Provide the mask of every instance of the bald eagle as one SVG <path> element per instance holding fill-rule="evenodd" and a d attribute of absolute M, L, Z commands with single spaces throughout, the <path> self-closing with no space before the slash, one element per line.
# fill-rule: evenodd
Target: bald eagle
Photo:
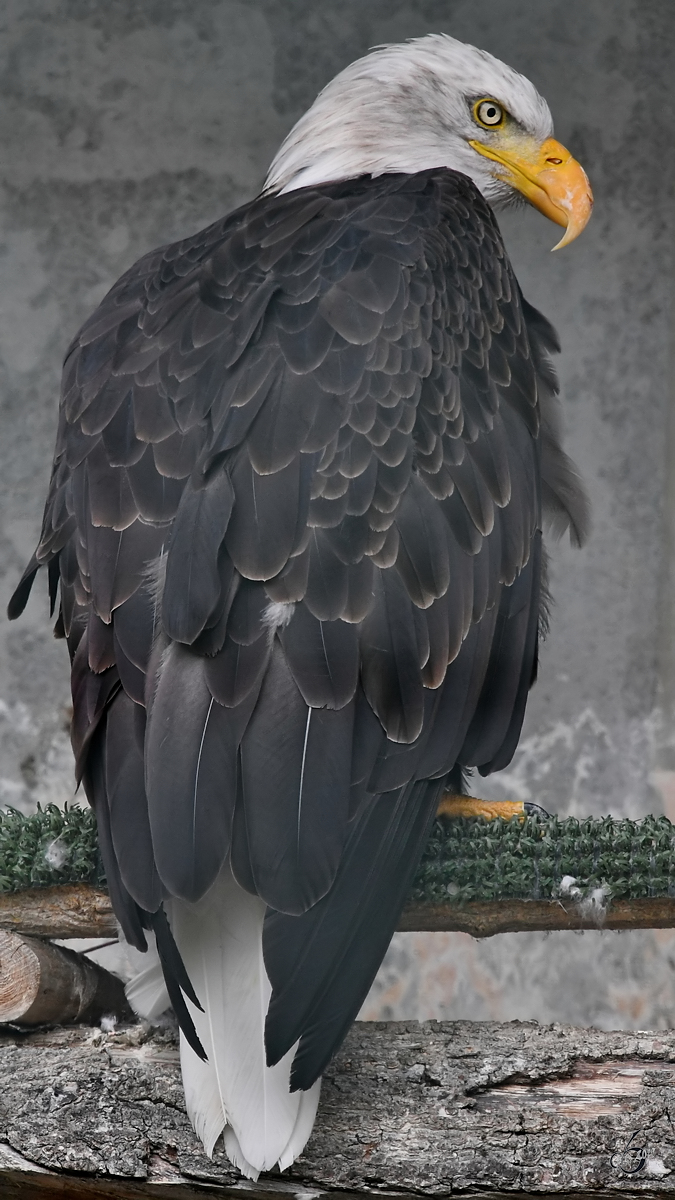
<path fill-rule="evenodd" d="M 582 542 L 587 506 L 575 471 L 562 449 L 551 352 L 559 349 L 552 326 L 521 296 L 493 212 L 522 196 L 566 231 L 560 246 L 575 238 L 589 218 L 593 199 L 583 169 L 553 137 L 550 110 L 529 81 L 485 52 L 439 34 L 375 50 L 337 75 L 288 135 L 257 198 L 194 236 L 147 254 L 116 283 L 66 351 L 56 450 L 40 543 L 10 604 L 10 617 L 21 613 L 38 568 L 47 566 L 57 635 L 66 637 L 72 661 L 73 739 L 78 776 L 95 811 L 110 893 L 125 939 L 142 951 L 155 946 L 165 982 L 151 964 L 134 991 L 137 1008 L 150 1012 L 171 1000 L 181 1027 L 181 1058 L 188 1112 L 209 1154 L 222 1132 L 227 1153 L 246 1175 L 293 1162 L 312 1131 L 321 1073 L 355 1018 L 388 945 L 441 798 L 469 767 L 486 774 L 509 764 L 536 668 L 544 586 L 543 522 Z"/>

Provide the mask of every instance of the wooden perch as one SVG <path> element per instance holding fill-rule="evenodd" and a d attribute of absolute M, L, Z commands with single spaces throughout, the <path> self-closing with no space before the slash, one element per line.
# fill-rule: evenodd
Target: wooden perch
<path fill-rule="evenodd" d="M 40 939 L 0 930 L 0 1024 L 11 1022 L 28 1026 L 51 1023 L 60 1024 L 83 1021 L 96 1022 L 105 1014 L 129 1018 L 132 1014 L 126 1001 L 122 982 L 97 964 L 71 950 Z"/>
<path fill-rule="evenodd" d="M 39 888 L 18 892 L 0 893 L 0 929 L 41 937 L 60 938 L 118 937 L 118 928 L 107 893 L 86 884 L 73 884 L 59 887 Z"/>
<path fill-rule="evenodd" d="M 604 907 L 566 898 L 562 900 L 524 900 L 512 898 L 492 901 L 472 901 L 461 906 L 450 903 L 411 903 L 404 909 L 398 927 L 399 931 L 461 931 L 479 939 L 506 932 L 597 929 L 675 928 L 675 896 L 613 900 Z"/>
<path fill-rule="evenodd" d="M 595 928 L 618 929 L 653 928 L 675 928 L 675 896 L 613 900 L 604 908 L 577 902 L 570 898 L 562 900 L 524 900 L 472 901 L 461 906 L 455 903 L 410 903 L 403 911 L 398 928 L 402 931 L 462 931 L 476 937 L 487 937 L 500 932 Z M 117 937 L 117 926 L 107 893 L 84 884 L 0 894 L 0 928 L 39 937 L 58 938 L 87 937 Z"/>
<path fill-rule="evenodd" d="M 671 1117 L 675 1101 L 675 1033 L 612 1033 L 524 1023 L 357 1023 L 325 1074 L 317 1124 L 303 1156 L 289 1171 L 262 1176 L 256 1184 L 244 1182 L 217 1147 L 212 1161 L 206 1158 L 186 1118 L 175 1038 L 170 1028 L 152 1033 L 138 1025 L 108 1035 L 82 1028 L 0 1037 L 0 1194 L 10 1200 L 170 1197 L 179 1200 L 247 1194 L 251 1200 L 314 1200 L 337 1188 L 350 1197 L 444 1195 L 459 1192 L 498 1197 L 538 1193 L 595 1200 L 648 1194 L 661 1197 L 675 1195 L 675 1133 Z"/>

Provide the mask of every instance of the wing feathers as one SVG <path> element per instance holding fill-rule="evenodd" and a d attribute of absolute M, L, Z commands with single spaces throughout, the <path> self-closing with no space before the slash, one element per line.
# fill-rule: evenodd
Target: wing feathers
<path fill-rule="evenodd" d="M 390 939 L 434 816 L 442 785 L 431 788 L 424 784 L 375 798 L 354 822 L 332 892 L 301 918 L 270 912 L 266 917 L 263 938 L 265 963 L 273 989 L 266 1025 L 267 1061 L 274 1064 L 300 1038 L 291 1076 L 291 1087 L 306 1089 L 318 1077 L 361 1006 Z"/>
<path fill-rule="evenodd" d="M 190 900 L 198 899 L 215 880 L 228 852 L 236 792 L 236 738 L 226 710 L 214 698 L 207 684 L 203 659 L 178 644 L 172 644 L 161 668 L 146 739 L 146 775 L 149 816 L 156 862 L 160 877 L 171 894 Z"/>
<path fill-rule="evenodd" d="M 145 711 L 120 690 L 107 710 L 105 725 L 105 768 L 112 841 L 122 880 L 130 895 L 146 911 L 155 911 L 161 903 L 163 892 L 155 866 L 145 789 L 143 755 L 145 731 Z"/>
<path fill-rule="evenodd" d="M 340 709 L 352 699 L 356 690 L 359 667 L 358 633 L 355 627 L 342 621 L 318 621 L 304 604 L 298 604 L 288 625 L 280 631 L 281 641 L 291 673 L 306 703 L 318 708 Z"/>
<path fill-rule="evenodd" d="M 218 555 L 227 529 L 234 500 L 234 493 L 228 476 L 223 470 L 215 472 L 211 479 L 200 487 L 187 486 L 172 531 L 168 554 L 162 606 L 162 621 L 167 635 L 179 642 L 191 643 L 203 629 L 216 606 L 220 595 L 220 577 L 218 567 Z"/>
<path fill-rule="evenodd" d="M 247 578 L 260 580 L 271 579 L 281 571 L 294 549 L 297 527 L 305 522 L 309 498 L 303 496 L 302 477 L 306 469 L 311 467 L 311 462 L 301 462 L 301 456 L 297 456 L 285 467 L 273 474 L 260 475 L 254 469 L 246 453 L 242 453 L 232 471 L 232 482 L 236 499 L 226 536 L 227 549 L 238 571 Z"/>
<path fill-rule="evenodd" d="M 392 569 L 379 573 L 376 577 L 375 605 L 362 624 L 361 641 L 362 680 L 365 693 L 391 741 L 410 743 L 420 734 L 423 718 L 423 689 L 419 665 L 419 655 L 413 607 L 398 573 Z"/>
<path fill-rule="evenodd" d="M 289 912 L 301 912 L 316 902 L 329 889 L 339 862 L 346 829 L 350 779 L 350 752 L 354 714 L 353 703 L 335 711 L 308 707 L 291 674 L 281 643 L 275 638 L 270 665 L 263 682 L 260 697 L 241 744 L 242 805 L 253 877 L 258 894 L 272 907 Z"/>

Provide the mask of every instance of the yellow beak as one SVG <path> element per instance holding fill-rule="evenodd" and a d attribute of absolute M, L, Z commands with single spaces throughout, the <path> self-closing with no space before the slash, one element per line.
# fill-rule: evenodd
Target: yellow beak
<path fill-rule="evenodd" d="M 559 249 L 573 241 L 585 227 L 591 215 L 593 204 L 593 196 L 588 178 L 582 167 L 571 155 L 567 149 L 554 139 L 548 139 L 531 154 L 525 153 L 515 144 L 496 149 L 474 140 L 468 142 L 477 152 L 501 165 L 504 170 L 499 174 L 527 198 L 530 203 L 547 217 L 567 230 L 554 249 Z"/>

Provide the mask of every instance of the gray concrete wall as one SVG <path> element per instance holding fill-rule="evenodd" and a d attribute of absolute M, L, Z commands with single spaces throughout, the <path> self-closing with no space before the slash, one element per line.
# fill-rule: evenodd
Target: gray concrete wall
<path fill-rule="evenodd" d="M 0 389 L 2 404 L 0 578 L 3 605 L 36 540 L 55 431 L 60 359 L 71 335 L 123 269 L 151 246 L 191 233 L 255 193 L 281 137 L 331 75 L 371 45 L 442 30 L 488 49 L 531 77 L 552 105 L 558 135 L 587 167 L 595 190 L 597 211 L 580 241 L 551 257 L 556 230 L 533 211 L 516 212 L 502 222 L 524 292 L 557 324 L 565 348 L 559 367 L 565 393 L 569 448 L 584 472 L 594 505 L 594 534 L 583 552 L 554 547 L 552 577 L 556 607 L 520 749 L 509 771 L 487 783 L 485 792 L 532 797 L 560 814 L 675 812 L 673 544 L 675 540 L 675 456 L 673 452 L 670 311 L 673 233 L 670 181 L 673 5 L 666 0 L 342 0 L 5 0 L 0 11 Z M 621 1024 L 675 1021 L 675 1000 L 666 959 L 674 952 L 670 935 L 499 938 L 483 947 L 454 935 L 397 938 L 366 1011 L 413 1015 L 528 1014 Z M 20 625 L 0 625 L 0 802 L 23 806 L 72 796 L 72 769 L 66 731 L 69 699 L 65 650 L 51 638 L 41 585 Z"/>

